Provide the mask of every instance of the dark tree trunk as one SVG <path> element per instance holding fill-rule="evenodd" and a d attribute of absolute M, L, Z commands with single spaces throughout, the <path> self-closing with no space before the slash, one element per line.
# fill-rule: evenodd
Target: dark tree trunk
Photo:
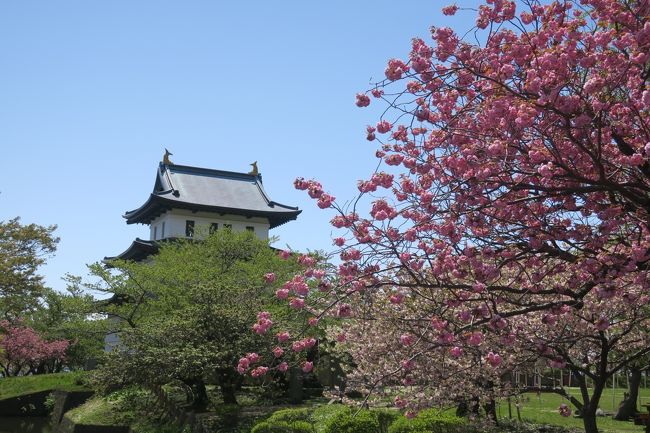
<path fill-rule="evenodd" d="M 303 399 L 303 378 L 301 373 L 299 369 L 293 366 L 289 371 L 289 399 L 292 404 L 298 404 L 302 403 Z"/>
<path fill-rule="evenodd" d="M 591 398 L 586 401 L 583 407 L 582 416 L 585 429 L 585 433 L 598 433 L 596 412 L 598 408 L 599 402 L 605 385 L 604 381 L 594 381 L 592 394 Z"/>
<path fill-rule="evenodd" d="M 583 424 L 585 429 L 585 433 L 598 433 L 596 418 L 596 413 L 595 415 L 596 410 L 590 407 L 585 409 L 582 413 L 583 420 Z"/>
<path fill-rule="evenodd" d="M 626 393 L 626 397 L 621 403 L 616 414 L 615 413 L 614 419 L 619 420 L 626 421 L 638 414 L 637 405 L 638 393 L 642 377 L 641 370 L 634 367 L 630 367 L 631 376 L 629 380 L 629 393 Z"/>
<path fill-rule="evenodd" d="M 215 373 L 218 380 L 218 384 L 221 391 L 222 397 L 224 404 L 238 404 L 236 397 L 236 393 L 240 388 L 243 380 L 241 375 L 235 373 L 234 369 L 217 369 Z"/>
<path fill-rule="evenodd" d="M 221 383 L 220 387 L 224 404 L 238 404 L 236 397 L 236 385 L 231 382 Z"/>
<path fill-rule="evenodd" d="M 463 400 L 458 403 L 456 410 L 456 416 L 459 417 L 465 417 L 469 412 L 469 405 L 468 407 L 467 401 Z"/>
<path fill-rule="evenodd" d="M 192 410 L 196 412 L 200 412 L 205 411 L 208 405 L 209 400 L 205 384 L 202 379 L 194 379 L 190 380 L 183 380 L 191 389 L 192 393 L 192 397 L 191 406 Z"/>
<path fill-rule="evenodd" d="M 484 405 L 484 409 L 488 418 L 492 420 L 496 425 L 497 423 L 496 401 L 494 399 L 490 399 L 488 403 Z"/>

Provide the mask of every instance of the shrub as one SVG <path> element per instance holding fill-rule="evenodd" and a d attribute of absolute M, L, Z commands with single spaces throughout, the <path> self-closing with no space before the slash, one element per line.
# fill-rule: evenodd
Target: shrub
<path fill-rule="evenodd" d="M 316 433 L 325 433 L 329 421 L 340 414 L 351 414 L 351 411 L 348 407 L 341 404 L 332 404 L 320 406 L 314 409 L 311 415 L 311 421 L 314 426 Z"/>
<path fill-rule="evenodd" d="M 381 433 L 387 433 L 389 427 L 395 420 L 399 418 L 400 414 L 397 410 L 376 410 L 375 412 L 377 415 L 380 428 L 379 431 Z"/>
<path fill-rule="evenodd" d="M 461 418 L 450 415 L 444 414 L 434 409 L 421 411 L 412 421 L 401 415 L 388 429 L 388 433 L 455 433 L 464 431 L 465 425 L 465 421 Z"/>
<path fill-rule="evenodd" d="M 378 433 L 380 430 L 380 426 L 377 413 L 372 411 L 363 410 L 355 414 L 342 412 L 341 412 L 330 419 L 326 424 L 325 433 Z"/>
<path fill-rule="evenodd" d="M 47 395 L 47 396 L 44 402 L 44 406 L 49 414 L 52 412 L 56 403 L 56 399 L 54 393 L 52 392 Z"/>
<path fill-rule="evenodd" d="M 310 410 L 307 408 L 298 408 L 296 409 L 285 409 L 274 412 L 266 421 L 281 422 L 279 421 L 291 423 L 296 421 L 300 421 L 307 422 L 310 420 Z"/>
<path fill-rule="evenodd" d="M 313 433 L 313 428 L 308 422 L 302 421 L 289 422 L 279 421 L 272 421 L 268 420 L 260 423 L 253 427 L 250 433 Z"/>

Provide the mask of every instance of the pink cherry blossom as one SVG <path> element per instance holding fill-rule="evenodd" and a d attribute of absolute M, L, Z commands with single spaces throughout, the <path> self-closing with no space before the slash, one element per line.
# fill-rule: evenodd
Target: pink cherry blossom
<path fill-rule="evenodd" d="M 404 334 L 400 336 L 400 342 L 405 346 L 411 346 L 415 341 L 414 337 L 412 335 L 406 334 Z"/>
<path fill-rule="evenodd" d="M 454 5 L 449 5 L 451 6 L 447 6 L 442 9 L 444 15 L 450 16 L 455 15 L 458 9 L 458 6 Z"/>
<path fill-rule="evenodd" d="M 365 107 L 369 105 L 370 103 L 370 99 L 367 95 L 359 93 L 356 96 L 356 105 L 359 107 Z"/>
<path fill-rule="evenodd" d="M 502 363 L 502 359 L 500 355 L 496 353 L 494 353 L 490 351 L 487 356 L 486 359 L 489 364 L 493 367 L 497 367 Z"/>
<path fill-rule="evenodd" d="M 455 346 L 450 349 L 450 353 L 453 357 L 457 358 L 461 356 L 463 353 L 463 349 L 457 346 Z"/>
<path fill-rule="evenodd" d="M 275 273 L 271 272 L 270 273 L 266 273 L 264 276 L 264 279 L 265 283 L 269 284 L 274 282 L 276 278 L 276 277 Z"/>
<path fill-rule="evenodd" d="M 298 298 L 291 298 L 289 304 L 291 308 L 296 309 L 303 309 L 305 305 L 305 303 L 304 299 Z"/>
<path fill-rule="evenodd" d="M 264 376 L 268 371 L 268 367 L 262 366 L 258 366 L 260 367 L 257 367 L 251 371 L 251 376 L 256 378 L 259 377 Z"/>
<path fill-rule="evenodd" d="M 468 340 L 468 344 L 475 346 L 477 346 L 481 344 L 482 340 L 482 334 L 478 332 L 474 332 L 469 336 Z"/>

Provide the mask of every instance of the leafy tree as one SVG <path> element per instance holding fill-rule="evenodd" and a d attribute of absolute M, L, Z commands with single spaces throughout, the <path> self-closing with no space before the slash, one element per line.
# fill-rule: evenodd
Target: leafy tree
<path fill-rule="evenodd" d="M 43 277 L 37 273 L 38 267 L 44 263 L 47 256 L 54 253 L 59 239 L 53 235 L 57 226 L 53 225 L 47 227 L 34 224 L 22 225 L 19 217 L 6 221 L 0 221 L 0 314 L 7 319 L 14 319 L 32 311 L 38 306 L 39 298 L 44 294 Z"/>
<path fill-rule="evenodd" d="M 102 355 L 107 325 L 105 319 L 95 314 L 95 300 L 92 295 L 82 290 L 80 279 L 68 275 L 67 279 L 68 285 L 66 292 L 61 292 L 50 289 L 46 289 L 40 300 L 40 306 L 30 315 L 25 317 L 25 321 L 47 340 L 56 340 L 65 339 L 71 343 L 66 353 L 65 366 L 71 369 L 79 369 L 88 367 Z"/>
<path fill-rule="evenodd" d="M 549 365 L 571 369 L 582 389 L 579 400 L 586 433 L 597 433 L 595 413 L 606 382 L 616 372 L 646 356 L 650 350 L 648 312 L 650 241 L 650 92 L 648 88 L 650 39 L 649 2 L 636 0 L 524 1 L 488 0 L 479 7 L 472 39 L 465 40 L 448 27 L 431 28 L 432 44 L 414 38 L 408 60 L 390 59 L 385 78 L 367 93 L 357 94 L 357 106 L 368 106 L 373 96 L 389 106 L 376 125 L 367 127 L 367 139 L 377 143 L 380 168 L 358 185 L 361 196 L 345 209 L 315 180 L 296 179 L 296 186 L 318 201 L 318 206 L 338 211 L 331 224 L 347 231 L 335 240 L 342 263 L 321 296 L 296 293 L 292 302 L 318 308 L 326 315 L 377 323 L 365 308 L 389 299 L 396 318 L 384 323 L 392 332 L 375 331 L 376 339 L 366 339 L 365 358 L 386 347 L 377 344 L 382 335 L 392 336 L 408 355 L 398 372 L 402 374 L 412 361 L 431 367 L 430 357 L 459 360 L 458 376 L 474 364 L 496 370 L 540 358 Z M 424 371 L 412 373 L 415 383 L 427 384 L 440 394 L 447 391 Z M 405 408 L 418 408 L 418 392 L 403 398 Z M 376 356 L 376 367 L 392 379 L 391 370 Z M 460 8 L 449 5 L 443 12 L 452 16 Z M 369 215 L 360 214 L 367 204 Z"/>
<path fill-rule="evenodd" d="M 264 317 L 264 331 L 268 330 L 271 314 L 283 315 L 274 302 L 272 278 L 263 275 L 270 273 L 285 278 L 297 269 L 294 260 L 282 260 L 266 241 L 259 240 L 251 233 L 235 233 L 229 230 L 219 230 L 201 241 L 179 240 L 161 245 L 160 252 L 147 263 L 113 262 L 109 270 L 97 265 L 90 267 L 94 275 L 100 278 L 99 282 L 88 287 L 111 295 L 110 301 L 99 304 L 103 312 L 117 318 L 115 332 L 119 333 L 121 345 L 109 355 L 98 376 L 99 382 L 106 386 L 120 385 L 128 383 L 165 383 L 173 381 L 182 381 L 192 393 L 195 406 L 200 407 L 208 403 L 204 384 L 209 381 L 219 385 L 225 402 L 236 403 L 236 391 L 243 378 L 236 370 L 241 354 L 246 350 L 268 348 L 272 342 L 269 337 L 253 331 L 250 324 L 256 320 L 256 312 L 261 309 L 268 310 Z M 255 354 L 251 354 L 248 361 L 252 367 L 255 363 Z"/>

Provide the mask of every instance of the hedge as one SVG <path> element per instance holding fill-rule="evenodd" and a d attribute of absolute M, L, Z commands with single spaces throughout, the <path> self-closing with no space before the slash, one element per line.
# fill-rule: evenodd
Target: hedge
<path fill-rule="evenodd" d="M 284 421 L 263 421 L 252 428 L 251 433 L 313 433 L 314 431 L 310 423 L 303 421 L 286 422 Z"/>
<path fill-rule="evenodd" d="M 415 418 L 411 419 L 401 416 L 389 426 L 388 433 L 452 433 L 463 432 L 466 426 L 464 419 L 442 413 L 434 409 L 428 409 L 420 412 Z"/>
<path fill-rule="evenodd" d="M 379 433 L 380 429 L 379 418 L 376 412 L 367 410 L 363 410 L 354 414 L 342 412 L 331 418 L 326 424 L 325 433 Z"/>

